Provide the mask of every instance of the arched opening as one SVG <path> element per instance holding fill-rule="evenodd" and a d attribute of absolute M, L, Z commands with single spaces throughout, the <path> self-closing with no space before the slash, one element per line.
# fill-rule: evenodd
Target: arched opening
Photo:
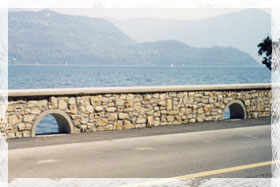
<path fill-rule="evenodd" d="M 41 134 L 49 134 L 68 133 L 72 133 L 73 131 L 73 125 L 71 120 L 67 114 L 62 111 L 58 110 L 49 110 L 40 114 L 37 118 L 33 126 L 32 131 L 32 136 L 35 136 Z"/>
<path fill-rule="evenodd" d="M 54 117 L 50 114 L 48 115 L 47 115 L 41 120 L 40 121 L 38 125 L 37 126 L 35 134 L 37 135 L 48 134 L 54 134 L 59 133 L 58 123 L 57 122 L 55 118 L 56 117 Z"/>
<path fill-rule="evenodd" d="M 242 101 L 238 100 L 236 100 L 231 102 L 226 106 L 226 107 L 223 114 L 223 119 L 245 119 L 247 118 L 246 111 L 245 107 Z"/>

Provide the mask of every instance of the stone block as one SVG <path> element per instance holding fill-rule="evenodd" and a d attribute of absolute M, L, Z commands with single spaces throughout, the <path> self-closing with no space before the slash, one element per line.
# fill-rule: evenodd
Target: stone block
<path fill-rule="evenodd" d="M 105 110 L 108 112 L 114 112 L 118 109 L 115 107 L 109 107 Z"/>
<path fill-rule="evenodd" d="M 208 105 L 204 106 L 205 113 L 206 112 L 211 112 L 211 105 Z"/>
<path fill-rule="evenodd" d="M 25 123 L 25 129 L 28 130 L 32 129 L 32 124 L 28 123 Z"/>
<path fill-rule="evenodd" d="M 155 106 L 154 109 L 154 111 L 159 111 L 159 107 L 157 106 Z"/>
<path fill-rule="evenodd" d="M 130 113 L 128 112 L 133 112 L 135 110 L 132 108 L 126 108 L 125 107 L 124 112 Z"/>
<path fill-rule="evenodd" d="M 203 122 L 205 120 L 201 117 L 197 117 L 197 122 Z"/>
<path fill-rule="evenodd" d="M 158 111 L 159 112 L 154 112 L 153 115 L 155 117 L 160 117 L 161 113 Z"/>
<path fill-rule="evenodd" d="M 83 116 L 81 119 L 81 123 L 84 124 L 88 123 L 88 116 Z"/>
<path fill-rule="evenodd" d="M 209 98 L 207 97 L 203 97 L 202 101 L 204 104 L 208 104 L 209 102 Z"/>
<path fill-rule="evenodd" d="M 167 101 L 167 109 L 168 111 L 172 110 L 172 101 L 173 100 L 169 99 Z"/>
<path fill-rule="evenodd" d="M 184 113 L 188 114 L 192 114 L 192 109 L 190 108 L 186 108 L 186 112 Z"/>
<path fill-rule="evenodd" d="M 186 109 L 184 108 L 180 108 L 179 110 L 179 114 L 180 116 L 184 116 L 186 112 Z"/>
<path fill-rule="evenodd" d="M 75 105 L 76 103 L 76 101 L 74 97 L 71 97 L 68 102 L 70 105 Z"/>
<path fill-rule="evenodd" d="M 109 102 L 109 98 L 105 97 L 103 97 L 101 98 L 102 104 L 107 104 Z"/>
<path fill-rule="evenodd" d="M 82 97 L 79 102 L 81 104 L 79 105 L 85 106 L 90 105 L 89 99 L 87 98 Z"/>
<path fill-rule="evenodd" d="M 33 121 L 34 117 L 34 115 L 25 115 L 23 120 L 24 122 L 28 122 L 29 123 Z"/>
<path fill-rule="evenodd" d="M 211 116 L 209 116 L 204 119 L 207 121 L 212 121 L 213 119 L 213 117 Z"/>
<path fill-rule="evenodd" d="M 70 105 L 69 108 L 69 112 L 72 114 L 77 114 L 78 112 L 77 106 L 75 105 Z"/>
<path fill-rule="evenodd" d="M 86 113 L 86 111 L 85 106 L 79 106 L 79 112 L 82 113 Z"/>
<path fill-rule="evenodd" d="M 114 107 L 115 105 L 115 103 L 114 102 L 110 102 L 109 104 L 108 102 L 108 107 Z"/>
<path fill-rule="evenodd" d="M 167 96 L 167 94 L 160 94 L 159 98 L 160 96 L 160 100 L 165 100 Z"/>
<path fill-rule="evenodd" d="M 109 113 L 108 116 L 108 120 L 114 121 L 117 120 L 118 116 L 117 113 Z"/>
<path fill-rule="evenodd" d="M 27 113 L 30 114 L 30 113 L 33 114 L 40 114 L 41 112 L 42 111 L 37 108 L 33 109 L 31 109 L 30 112 Z"/>
<path fill-rule="evenodd" d="M 103 126 L 99 126 L 98 128 L 97 126 L 97 131 L 102 132 L 100 131 L 105 131 L 105 127 Z"/>
<path fill-rule="evenodd" d="M 209 99 L 209 103 L 216 103 L 217 102 L 217 98 L 215 97 L 210 97 Z"/>
<path fill-rule="evenodd" d="M 130 116 L 126 113 L 119 113 L 119 119 L 128 119 L 129 117 Z"/>
<path fill-rule="evenodd" d="M 21 133 L 23 132 L 16 132 L 15 134 L 17 138 L 21 138 L 23 134 Z"/>
<path fill-rule="evenodd" d="M 8 138 L 15 138 L 15 133 L 14 132 L 10 132 L 7 134 Z"/>
<path fill-rule="evenodd" d="M 7 111 L 10 112 L 14 111 L 15 110 L 15 106 L 13 105 L 8 105 L 8 107 Z"/>
<path fill-rule="evenodd" d="M 150 111 L 146 111 L 147 116 L 148 115 L 151 115 L 155 112 L 152 110 L 148 110 Z"/>
<path fill-rule="evenodd" d="M 17 124 L 17 128 L 20 132 L 21 131 L 25 130 L 25 124 L 23 123 L 19 123 Z"/>
<path fill-rule="evenodd" d="M 45 107 L 46 109 L 47 105 L 47 102 L 48 104 L 47 100 L 41 100 L 39 101 L 38 102 L 38 107 Z"/>
<path fill-rule="evenodd" d="M 188 121 L 191 123 L 195 123 L 197 121 L 195 120 L 197 119 L 193 118 Z"/>
<path fill-rule="evenodd" d="M 89 105 L 86 106 L 86 110 L 88 113 L 92 113 L 94 110 L 93 106 Z"/>
<path fill-rule="evenodd" d="M 81 125 L 80 128 L 80 132 L 86 132 L 87 128 L 87 125 Z"/>
<path fill-rule="evenodd" d="M 179 111 L 174 111 L 176 110 L 168 112 L 169 115 L 175 115 L 179 114 Z"/>
<path fill-rule="evenodd" d="M 116 106 L 124 106 L 124 100 L 122 99 L 116 99 Z"/>
<path fill-rule="evenodd" d="M 145 108 L 141 108 L 139 112 L 141 114 L 139 115 L 144 115 L 146 111 Z"/>
<path fill-rule="evenodd" d="M 74 120 L 73 121 L 74 126 L 75 126 L 79 127 L 81 124 L 80 120 L 76 119 Z"/>
<path fill-rule="evenodd" d="M 204 112 L 203 108 L 199 108 L 197 111 L 198 114 L 203 114 Z"/>
<path fill-rule="evenodd" d="M 144 95 L 144 100 L 148 100 L 152 99 L 152 95 L 148 94 L 145 94 L 147 95 Z"/>
<path fill-rule="evenodd" d="M 263 103 L 259 103 L 257 106 L 257 110 L 261 112 L 262 110 L 263 112 L 265 108 Z"/>
<path fill-rule="evenodd" d="M 259 113 L 256 112 L 252 113 L 252 118 L 258 118 L 258 114 Z"/>
<path fill-rule="evenodd" d="M 38 101 L 29 101 L 28 100 L 27 105 L 28 108 L 37 107 L 38 105 Z"/>
<path fill-rule="evenodd" d="M 92 105 L 96 106 L 97 105 L 101 105 L 101 96 L 99 95 L 95 96 L 92 96 L 90 99 Z"/>
<path fill-rule="evenodd" d="M 90 131 L 96 131 L 96 129 L 94 123 L 89 123 L 88 122 L 87 127 Z"/>
<path fill-rule="evenodd" d="M 30 131 L 24 131 L 23 133 L 23 137 L 31 137 Z"/>
<path fill-rule="evenodd" d="M 147 127 L 152 127 L 154 125 L 154 121 L 153 116 L 148 116 L 147 121 Z"/>
<path fill-rule="evenodd" d="M 134 109 L 135 107 L 136 111 L 140 111 L 141 107 L 141 103 L 139 102 L 138 102 L 134 104 Z"/>
<path fill-rule="evenodd" d="M 113 126 L 111 125 L 107 125 L 105 128 L 106 131 L 110 131 L 113 130 Z"/>
<path fill-rule="evenodd" d="M 136 123 L 140 124 L 141 123 L 146 123 L 146 118 L 142 117 L 144 116 L 139 116 L 136 121 Z"/>
<path fill-rule="evenodd" d="M 101 118 L 102 119 L 97 119 L 96 124 L 98 126 L 106 126 L 108 123 L 107 119 Z"/>
<path fill-rule="evenodd" d="M 59 101 L 58 108 L 61 110 L 67 109 L 67 105 L 66 101 L 60 99 Z"/>
<path fill-rule="evenodd" d="M 160 119 L 162 123 L 163 122 L 166 122 L 166 116 L 162 115 Z"/>
<path fill-rule="evenodd" d="M 123 129 L 123 125 L 122 121 L 118 121 L 114 122 L 114 129 L 117 130 L 122 130 Z"/>
<path fill-rule="evenodd" d="M 135 98 L 134 94 L 127 94 L 127 98 L 125 99 L 130 100 L 134 100 L 134 96 Z"/>
<path fill-rule="evenodd" d="M 174 116 L 167 116 L 167 121 L 169 122 L 173 122 L 174 120 Z"/>
<path fill-rule="evenodd" d="M 126 129 L 131 129 L 135 127 L 131 124 L 131 122 L 127 120 L 126 120 L 125 119 L 123 128 Z"/>
<path fill-rule="evenodd" d="M 167 105 L 166 101 L 162 100 L 159 102 L 160 107 L 161 106 L 166 106 Z"/>
<path fill-rule="evenodd" d="M 55 97 L 50 97 L 49 106 L 50 109 L 56 109 L 58 106 L 57 102 L 57 98 Z"/>
<path fill-rule="evenodd" d="M 101 106 L 97 106 L 94 108 L 96 112 L 100 112 L 103 111 L 103 107 Z"/>
<path fill-rule="evenodd" d="M 8 122 L 10 125 L 15 124 L 21 122 L 21 119 L 19 115 L 12 115 L 8 116 Z"/>

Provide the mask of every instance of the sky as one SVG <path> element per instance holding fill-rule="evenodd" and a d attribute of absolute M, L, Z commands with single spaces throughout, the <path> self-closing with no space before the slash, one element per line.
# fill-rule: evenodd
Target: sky
<path fill-rule="evenodd" d="M 146 9 L 134 8 L 136 9 L 128 8 L 117 9 L 109 8 L 89 8 L 87 9 L 50 9 L 52 10 L 61 13 L 73 15 L 79 15 L 91 17 L 99 17 L 108 18 L 123 19 L 140 18 L 146 17 L 150 18 L 167 19 L 184 20 L 201 19 L 221 15 L 233 12 L 237 12 L 245 9 L 227 8 L 192 8 L 178 9 L 168 8 L 162 9 L 154 8 Z M 24 10 L 39 11 L 43 9 L 26 9 Z M 270 13 L 270 9 L 260 9 L 265 12 Z M 10 11 L 18 11 L 18 9 L 13 9 Z"/>

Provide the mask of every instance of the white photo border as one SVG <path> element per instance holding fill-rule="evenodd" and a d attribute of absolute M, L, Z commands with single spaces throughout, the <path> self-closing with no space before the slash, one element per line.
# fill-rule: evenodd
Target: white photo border
<path fill-rule="evenodd" d="M 174 1 L 168 0 L 14 0 L 6 1 L 1 0 L 0 7 L 0 94 L 0 109 L 1 120 L 5 120 L 5 112 L 7 105 L 8 75 L 7 77 L 8 67 L 8 8 L 92 8 L 96 7 L 103 8 L 272 8 L 272 36 L 273 40 L 278 41 L 280 37 L 280 25 L 279 21 L 280 15 L 280 6 L 276 0 L 219 0 L 178 0 Z M 148 186 L 152 184 L 155 186 L 182 184 L 182 186 L 191 185 L 197 179 L 185 180 L 182 181 L 174 179 L 101 179 L 79 179 L 75 178 L 63 179 L 29 178 L 23 179 L 19 178 L 10 182 L 9 186 L 85 186 L 125 186 Z M 200 180 L 199 186 L 247 186 L 271 186 L 275 187 L 280 185 L 279 181 L 280 175 L 279 162 L 272 167 L 272 179 L 268 179 L 255 178 L 251 179 L 241 178 L 234 179 L 226 178 L 216 178 Z M 8 186 L 8 148 L 5 137 L 0 134 L 0 186 Z M 279 126 L 280 120 L 276 117 L 272 117 L 272 129 L 271 131 L 272 139 L 273 161 L 280 160 L 280 133 Z M 280 93 L 277 88 L 273 85 L 272 96 L 273 100 L 272 107 L 272 114 L 277 114 L 277 110 L 280 97 Z M 280 75 L 278 65 L 272 72 L 272 83 L 280 83 Z M 273 51 L 273 64 L 279 64 L 279 44 Z"/>

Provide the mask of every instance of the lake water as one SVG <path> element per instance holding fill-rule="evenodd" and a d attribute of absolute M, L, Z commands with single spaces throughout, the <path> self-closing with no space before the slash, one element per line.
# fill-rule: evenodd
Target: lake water
<path fill-rule="evenodd" d="M 8 75 L 9 89 L 49 88 L 69 88 L 92 87 L 104 87 L 127 86 L 148 86 L 181 85 L 221 84 L 252 83 L 267 83 L 271 82 L 271 78 L 270 71 L 264 67 L 256 68 L 243 68 L 233 67 L 229 68 L 209 67 L 200 68 L 194 67 L 134 67 L 109 67 L 87 66 L 9 66 Z"/>
<path fill-rule="evenodd" d="M 132 67 L 109 66 L 107 67 L 97 66 L 61 66 L 23 65 L 9 65 L 8 76 L 9 89 L 51 88 L 70 88 L 93 87 L 106 87 L 129 86 L 153 86 L 176 85 L 191 85 L 214 84 L 234 84 L 257 83 L 271 83 L 271 75 L 269 70 L 264 67 L 260 67 L 254 68 L 250 67 L 246 68 L 230 67 L 205 67 L 201 68 L 195 67 Z M 46 116 L 40 123 L 37 129 L 37 133 L 57 132 L 57 126 L 55 120 L 50 116 Z"/>

